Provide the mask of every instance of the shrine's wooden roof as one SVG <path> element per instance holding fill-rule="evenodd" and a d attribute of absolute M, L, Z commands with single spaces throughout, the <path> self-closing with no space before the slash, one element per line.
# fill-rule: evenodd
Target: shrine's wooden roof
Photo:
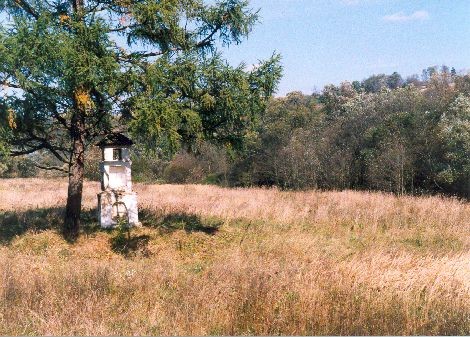
<path fill-rule="evenodd" d="M 97 143 L 96 142 L 96 146 L 102 147 L 115 146 L 131 146 L 133 143 L 133 141 L 124 135 L 120 133 L 110 133 Z"/>

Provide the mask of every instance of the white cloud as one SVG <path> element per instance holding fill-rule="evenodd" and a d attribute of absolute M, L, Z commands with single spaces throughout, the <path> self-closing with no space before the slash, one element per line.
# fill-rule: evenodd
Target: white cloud
<path fill-rule="evenodd" d="M 389 15 L 384 16 L 383 19 L 384 20 L 388 22 L 399 22 L 416 21 L 420 21 L 425 20 L 429 18 L 429 14 L 427 11 L 423 10 L 419 10 L 412 13 L 408 15 L 403 12 L 400 12 Z"/>

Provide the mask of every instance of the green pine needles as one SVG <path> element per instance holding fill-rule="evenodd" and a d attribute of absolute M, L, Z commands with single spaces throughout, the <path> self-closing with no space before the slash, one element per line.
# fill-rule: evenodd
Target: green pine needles
<path fill-rule="evenodd" d="M 0 106 L 1 132 L 9 132 L 8 145 L 12 156 L 26 155 L 37 151 L 48 151 L 57 164 L 41 167 L 68 172 L 70 179 L 65 230 L 78 234 L 85 151 L 101 136 L 111 131 L 127 131 L 148 150 L 169 157 L 182 146 L 191 148 L 200 140 L 210 140 L 234 148 L 240 148 L 266 102 L 276 89 L 281 75 L 280 56 L 275 54 L 252 71 L 246 71 L 244 64 L 232 68 L 220 55 L 216 46 L 240 43 L 251 31 L 258 19 L 257 12 L 251 9 L 245 0 L 227 0 L 207 3 L 199 0 L 84 0 L 62 1 L 0 0 L 0 12 L 5 19 L 0 31 Z"/>

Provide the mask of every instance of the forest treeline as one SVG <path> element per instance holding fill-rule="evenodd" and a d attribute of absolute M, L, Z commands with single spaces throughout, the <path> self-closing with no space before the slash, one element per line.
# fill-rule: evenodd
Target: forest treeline
<path fill-rule="evenodd" d="M 271 99 L 265 111 L 260 115 L 256 128 L 246 136 L 243 149 L 236 152 L 228 147 L 221 147 L 206 142 L 200 143 L 195 152 L 181 151 L 170 160 L 151 155 L 135 146 L 133 168 L 134 179 L 140 181 L 162 181 L 174 183 L 213 183 L 232 186 L 277 186 L 288 189 L 347 189 L 378 190 L 400 194 L 438 193 L 470 198 L 470 75 L 458 74 L 454 70 L 444 66 L 426 68 L 420 76 L 412 76 L 404 79 L 396 72 L 390 75 L 374 75 L 362 81 L 344 82 L 337 86 L 328 84 L 321 92 L 308 95 L 293 91 L 284 97 Z M 3 176 L 29 176 L 39 174 L 29 163 L 35 158 L 29 157 L 3 163 Z M 86 165 L 86 177 L 97 180 L 99 155 L 97 149 L 89 154 Z"/>

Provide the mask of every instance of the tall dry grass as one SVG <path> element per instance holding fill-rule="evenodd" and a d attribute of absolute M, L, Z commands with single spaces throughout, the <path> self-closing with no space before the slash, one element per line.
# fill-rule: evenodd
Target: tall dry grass
<path fill-rule="evenodd" d="M 0 181 L 0 334 L 144 334 L 470 334 L 470 204 L 458 200 L 435 197 L 397 197 L 381 193 L 341 192 L 283 192 L 273 189 L 225 189 L 212 186 L 186 185 L 136 185 L 144 227 L 133 231 L 131 241 L 122 240 L 118 233 L 98 230 L 92 216 L 99 185 L 86 182 L 84 200 L 85 216 L 84 233 L 76 243 L 65 242 L 57 230 L 65 198 L 66 181 L 22 179 Z"/>

